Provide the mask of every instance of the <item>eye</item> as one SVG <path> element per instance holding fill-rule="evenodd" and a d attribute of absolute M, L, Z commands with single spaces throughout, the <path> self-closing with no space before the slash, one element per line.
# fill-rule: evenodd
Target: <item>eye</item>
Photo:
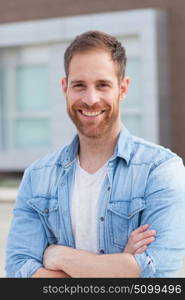
<path fill-rule="evenodd" d="M 81 84 L 75 84 L 74 87 L 80 87 L 84 85 Z"/>
<path fill-rule="evenodd" d="M 76 83 L 72 86 L 72 89 L 74 89 L 74 91 L 78 91 L 76 92 L 81 91 L 85 89 L 85 85 L 82 83 Z"/>
<path fill-rule="evenodd" d="M 73 88 L 80 89 L 84 88 L 85 87 L 84 84 L 80 83 L 76 83 L 78 84 L 74 84 L 73 87 Z"/>
<path fill-rule="evenodd" d="M 105 88 L 109 87 L 109 84 L 105 83 L 99 83 L 98 86 L 100 88 Z"/>

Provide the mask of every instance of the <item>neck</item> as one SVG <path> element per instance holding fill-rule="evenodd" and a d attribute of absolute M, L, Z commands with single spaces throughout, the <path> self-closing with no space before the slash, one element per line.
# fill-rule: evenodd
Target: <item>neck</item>
<path fill-rule="evenodd" d="M 105 135 L 101 137 L 95 138 L 90 138 L 83 135 L 79 133 L 80 146 L 79 157 L 81 167 L 85 169 L 87 172 L 92 173 L 96 172 L 99 168 L 105 164 L 108 159 L 112 156 L 117 140 L 118 136 L 120 132 L 120 125 L 115 128 L 114 128 Z"/>

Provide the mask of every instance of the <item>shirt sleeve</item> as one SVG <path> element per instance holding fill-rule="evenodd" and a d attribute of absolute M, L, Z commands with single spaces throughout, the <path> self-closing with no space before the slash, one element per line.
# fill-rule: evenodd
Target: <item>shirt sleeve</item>
<path fill-rule="evenodd" d="M 33 259 L 28 259 L 22 266 L 15 274 L 15 278 L 31 278 L 32 276 L 39 268 L 43 267 L 43 265 L 35 260 Z"/>
<path fill-rule="evenodd" d="M 141 273 L 141 277 L 174 277 L 178 276 L 178 272 L 182 265 L 185 254 L 185 169 L 181 159 L 178 157 L 174 157 L 153 168 L 149 175 L 145 193 L 145 200 L 146 206 L 142 214 L 141 225 L 145 224 L 149 224 L 151 229 L 155 229 L 157 233 L 155 241 L 150 244 L 145 252 L 141 254 L 136 254 L 135 258 L 140 267 Z"/>
<path fill-rule="evenodd" d="M 24 174 L 22 181 L 19 188 L 18 195 L 16 201 L 16 205 L 14 210 L 14 214 L 9 233 L 7 242 L 6 253 L 6 264 L 5 268 L 6 272 L 6 277 L 31 277 L 35 273 L 38 268 L 42 267 L 42 261 L 43 253 L 48 244 L 47 237 L 43 226 L 36 211 L 33 210 L 27 203 L 32 197 L 31 189 L 30 172 L 28 168 Z"/>

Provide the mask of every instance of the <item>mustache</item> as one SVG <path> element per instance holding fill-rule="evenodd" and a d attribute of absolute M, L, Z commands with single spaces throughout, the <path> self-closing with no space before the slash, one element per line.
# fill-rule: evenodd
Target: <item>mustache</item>
<path fill-rule="evenodd" d="M 110 108 L 110 106 L 108 105 L 100 104 L 96 103 L 92 105 L 91 106 L 85 103 L 80 103 L 82 104 L 74 104 L 72 107 L 73 109 L 78 110 L 84 110 L 93 111 L 106 110 Z"/>

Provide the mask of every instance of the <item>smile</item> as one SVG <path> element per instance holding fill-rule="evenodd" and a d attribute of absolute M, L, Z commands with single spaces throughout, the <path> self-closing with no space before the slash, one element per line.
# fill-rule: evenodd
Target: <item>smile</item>
<path fill-rule="evenodd" d="M 97 111 L 91 112 L 89 111 L 79 110 L 80 113 L 85 116 L 90 117 L 94 117 L 98 116 L 103 113 L 105 112 L 103 111 Z"/>

